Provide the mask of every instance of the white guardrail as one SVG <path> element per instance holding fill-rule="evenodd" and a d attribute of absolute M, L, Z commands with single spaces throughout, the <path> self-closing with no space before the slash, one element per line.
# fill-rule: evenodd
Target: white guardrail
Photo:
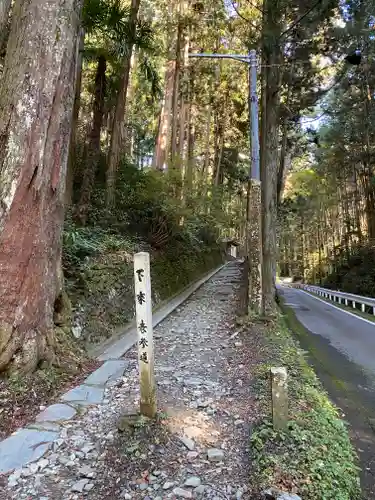
<path fill-rule="evenodd" d="M 321 297 L 343 305 L 351 307 L 354 309 L 359 309 L 363 312 L 369 313 L 375 315 L 375 299 L 354 294 L 346 293 L 332 290 L 316 286 L 299 284 L 298 287 L 304 290 L 315 294 Z"/>

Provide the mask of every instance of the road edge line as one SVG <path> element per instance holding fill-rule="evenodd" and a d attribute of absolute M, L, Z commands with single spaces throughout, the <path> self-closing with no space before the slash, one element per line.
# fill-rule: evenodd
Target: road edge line
<path fill-rule="evenodd" d="M 353 317 L 361 320 L 375 327 L 375 323 L 374 322 L 355 314 L 338 307 L 335 305 L 325 301 L 314 295 L 313 294 L 301 289 L 297 289 L 301 292 L 327 305 L 336 309 L 337 310 L 349 315 Z"/>

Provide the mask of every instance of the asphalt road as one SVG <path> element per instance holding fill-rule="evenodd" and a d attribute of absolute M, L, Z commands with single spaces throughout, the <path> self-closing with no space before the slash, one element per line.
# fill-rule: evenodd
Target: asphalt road
<path fill-rule="evenodd" d="M 352 313 L 349 315 L 346 311 L 317 298 L 301 290 L 289 288 L 284 288 L 283 291 L 286 303 L 293 309 L 299 321 L 312 333 L 323 337 L 328 340 L 330 344 L 348 358 L 373 374 L 375 379 L 375 323 L 365 321 Z"/>
<path fill-rule="evenodd" d="M 307 352 L 311 363 L 331 398 L 342 411 L 343 417 L 349 422 L 353 444 L 357 449 L 362 470 L 362 487 L 365 500 L 375 500 L 375 323 L 362 319 L 301 290 L 280 286 L 277 291 L 283 296 L 283 305 L 292 309 L 297 320 L 289 319 L 303 349 Z"/>

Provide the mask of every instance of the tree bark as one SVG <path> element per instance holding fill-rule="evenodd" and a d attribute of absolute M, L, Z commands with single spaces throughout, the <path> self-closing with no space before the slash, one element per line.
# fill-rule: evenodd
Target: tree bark
<path fill-rule="evenodd" d="M 4 57 L 5 53 L 8 36 L 9 32 L 8 27 L 11 8 L 12 0 L 1 0 L 0 5 L 0 57 Z"/>
<path fill-rule="evenodd" d="M 202 164 L 201 172 L 199 182 L 198 184 L 199 198 L 203 200 L 203 205 L 205 208 L 207 193 L 207 187 L 206 177 L 208 177 L 210 158 L 210 146 L 211 124 L 212 114 L 211 103 L 206 106 L 206 120 L 205 135 L 205 140 L 204 155 L 203 153 L 204 160 Z"/>
<path fill-rule="evenodd" d="M 175 67 L 175 60 L 171 60 L 167 62 L 165 76 L 164 95 L 164 99 L 159 119 L 159 123 L 153 160 L 153 168 L 159 170 L 163 170 L 166 165 L 166 161 L 168 156 L 169 146 L 170 128 L 172 108 L 173 87 Z"/>
<path fill-rule="evenodd" d="M 193 199 L 193 188 L 194 180 L 195 160 L 194 154 L 195 144 L 195 118 L 196 112 L 195 105 L 190 102 L 189 107 L 188 137 L 187 159 L 186 166 L 186 174 L 185 181 L 187 198 L 191 200 Z"/>
<path fill-rule="evenodd" d="M 81 102 L 82 71 L 85 32 L 81 27 L 79 38 L 77 61 L 76 81 L 75 88 L 75 96 L 73 110 L 73 115 L 71 129 L 71 133 L 68 163 L 66 181 L 65 204 L 67 208 L 72 204 L 75 167 L 77 156 L 76 157 L 77 149 L 77 128 Z"/>
<path fill-rule="evenodd" d="M 204 152 L 204 163 L 202 171 L 202 183 L 204 178 L 204 174 L 208 172 L 209 168 L 210 158 L 210 147 L 211 131 L 212 109 L 211 103 L 207 105 L 207 112 L 206 133 L 206 140 Z"/>
<path fill-rule="evenodd" d="M 125 157 L 132 161 L 133 161 L 134 128 L 131 123 L 129 106 L 125 109 L 124 122 L 125 126 L 124 131 L 123 145 L 122 150 Z M 133 52 L 131 60 L 130 76 L 130 80 L 132 79 L 132 76 L 136 70 L 138 62 L 137 57 L 137 53 Z M 132 85 L 130 81 L 128 90 L 127 95 L 127 100 L 130 104 L 134 100 L 136 89 L 135 85 Z"/>
<path fill-rule="evenodd" d="M 129 40 L 126 54 L 124 58 L 122 71 L 120 79 L 120 86 L 117 98 L 114 118 L 112 127 L 110 147 L 108 157 L 108 163 L 106 185 L 106 198 L 107 206 L 113 205 L 114 199 L 116 175 L 120 158 L 122 139 L 122 132 L 124 116 L 126 105 L 127 90 L 128 88 L 131 65 L 132 54 L 134 43 L 139 8 L 141 0 L 132 0 L 129 19 Z"/>
<path fill-rule="evenodd" d="M 218 187 L 221 183 L 222 177 L 221 165 L 222 167 L 222 160 L 224 145 L 224 128 L 220 130 L 220 136 L 217 153 L 217 161 L 215 171 L 214 185 Z"/>
<path fill-rule="evenodd" d="M 275 300 L 276 248 L 276 213 L 279 131 L 280 81 L 280 39 L 279 41 L 281 31 L 280 20 L 281 19 L 279 2 L 273 2 L 267 0 L 264 5 L 263 46 L 263 76 L 264 80 L 262 88 L 262 110 L 265 116 L 262 115 L 262 145 L 264 149 L 261 155 L 263 159 L 261 166 L 263 216 L 262 226 L 263 240 L 263 270 L 262 274 L 263 292 L 263 305 L 265 314 L 273 314 L 275 307 Z"/>
<path fill-rule="evenodd" d="M 14 8 L 0 94 L 0 350 L 0 371 L 15 369 L 22 371 L 32 370 L 43 360 L 53 361 L 54 355 L 54 316 L 56 304 L 61 304 L 62 284 L 61 259 L 61 241 L 64 213 L 64 196 L 74 94 L 76 60 L 81 2 L 74 0 L 30 0 L 26 2 L 18 0 Z"/>
<path fill-rule="evenodd" d="M 286 174 L 290 166 L 291 160 L 291 148 L 288 142 L 288 134 L 287 125 L 285 120 L 282 125 L 280 154 L 280 158 L 278 171 L 277 176 L 277 206 L 281 205 L 280 204 L 285 182 Z"/>
<path fill-rule="evenodd" d="M 173 89 L 172 104 L 172 116 L 171 139 L 171 158 L 172 166 L 175 159 L 177 153 L 178 147 L 177 139 L 178 121 L 178 106 L 180 93 L 181 81 L 181 64 L 182 60 L 181 53 L 182 40 L 184 27 L 183 21 L 179 19 L 178 26 L 176 48 L 176 53 L 175 57 Z"/>
<path fill-rule="evenodd" d="M 169 14 L 171 21 L 167 27 L 169 36 L 167 41 L 168 49 L 168 59 L 165 70 L 164 85 L 164 96 L 160 112 L 157 135 L 156 139 L 152 165 L 156 170 L 163 170 L 167 168 L 167 162 L 171 148 L 171 125 L 172 119 L 173 93 L 175 80 L 176 64 L 176 39 L 174 31 L 175 23 L 174 19 L 176 6 L 174 2 L 169 3 Z"/>
<path fill-rule="evenodd" d="M 77 207 L 77 217 L 81 224 L 85 226 L 90 206 L 91 196 L 101 152 L 100 141 L 104 115 L 105 107 L 106 79 L 106 70 L 107 62 L 105 56 L 102 55 L 98 57 L 95 81 L 95 91 L 93 107 L 93 119 L 87 149 L 87 154 L 85 158 L 85 163 L 79 201 Z"/>
<path fill-rule="evenodd" d="M 186 120 L 187 114 L 188 106 L 183 96 L 182 95 L 180 103 L 179 122 L 179 134 L 178 151 L 178 155 L 180 160 L 180 164 L 179 166 L 181 170 L 182 168 L 184 156 L 185 144 L 185 134 L 186 126 L 187 118 Z"/>
<path fill-rule="evenodd" d="M 361 199 L 360 194 L 358 188 L 358 183 L 356 166 L 354 164 L 353 167 L 353 175 L 354 191 L 353 196 L 355 217 L 357 232 L 358 239 L 360 244 L 362 243 L 362 229 L 361 225 L 360 208 L 360 203 Z"/>
<path fill-rule="evenodd" d="M 215 153 L 214 168 L 213 185 L 218 186 L 222 184 L 224 179 L 222 169 L 222 163 L 223 153 L 225 141 L 225 135 L 227 123 L 226 114 L 227 105 L 229 97 L 229 90 L 227 89 L 224 96 L 221 108 L 216 115 L 216 124 L 215 129 L 216 133 L 215 138 Z"/>

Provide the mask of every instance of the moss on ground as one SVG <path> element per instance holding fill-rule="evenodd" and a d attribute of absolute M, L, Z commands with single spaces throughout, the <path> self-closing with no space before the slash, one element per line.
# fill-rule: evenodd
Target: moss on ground
<path fill-rule="evenodd" d="M 198 252 L 187 251 L 178 254 L 168 253 L 155 255 L 152 259 L 151 264 L 151 270 L 152 278 L 155 294 L 153 298 L 155 306 L 162 301 L 167 299 L 182 290 L 182 289 L 198 279 L 204 274 L 223 263 L 223 255 L 219 250 L 206 251 Z"/>
<path fill-rule="evenodd" d="M 283 490 L 296 492 L 305 500 L 356 500 L 361 498 L 359 482 L 359 470 L 355 453 L 350 441 L 347 426 L 339 417 L 338 409 L 331 403 L 327 394 L 307 361 L 304 353 L 295 340 L 284 318 L 280 316 L 266 331 L 266 337 L 268 363 L 261 365 L 256 382 L 262 404 L 268 406 L 266 413 L 270 414 L 270 401 L 269 370 L 271 366 L 284 366 L 288 369 L 289 421 L 287 432 L 275 432 L 270 421 L 265 421 L 254 429 L 251 436 L 251 450 L 253 465 L 253 473 L 260 490 L 273 485 Z"/>

